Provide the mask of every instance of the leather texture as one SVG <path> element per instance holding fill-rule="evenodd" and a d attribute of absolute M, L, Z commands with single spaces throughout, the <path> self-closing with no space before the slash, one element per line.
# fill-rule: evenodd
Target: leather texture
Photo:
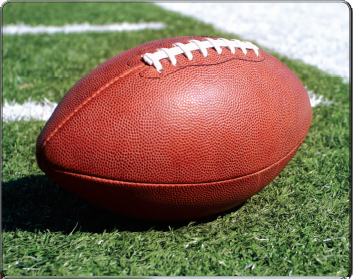
<path fill-rule="evenodd" d="M 103 63 L 84 77 L 66 94 L 47 123 L 37 140 L 37 160 L 40 167 L 47 175 L 67 190 L 94 204 L 114 212 L 140 218 L 164 220 L 180 220 L 197 218 L 221 212 L 240 204 L 269 184 L 283 169 L 294 155 L 307 134 L 311 122 L 312 112 L 307 92 L 298 78 L 281 62 L 264 51 L 257 57 L 252 49 L 246 55 L 239 49 L 233 54 L 225 47 L 221 55 L 213 49 L 208 49 L 208 56 L 204 57 L 200 51 L 192 51 L 194 58 L 191 62 L 182 54 L 176 56 L 178 64 L 174 67 L 167 58 L 162 60 L 163 72 L 159 74 L 155 68 L 144 63 L 140 57 L 147 52 L 153 53 L 160 48 L 171 48 L 177 41 L 185 44 L 192 40 L 203 40 L 203 37 L 177 37 L 151 42 L 126 51 Z"/>

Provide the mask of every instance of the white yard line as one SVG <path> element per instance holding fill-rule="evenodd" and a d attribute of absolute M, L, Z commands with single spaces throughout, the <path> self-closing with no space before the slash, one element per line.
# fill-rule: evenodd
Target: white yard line
<path fill-rule="evenodd" d="M 262 3 L 258 1 L 245 3 L 238 2 L 228 3 L 191 3 L 183 2 L 155 3 L 166 9 L 176 11 L 182 14 L 194 17 L 204 22 L 212 24 L 217 29 L 241 36 L 245 40 L 252 40 L 263 46 L 274 50 L 288 57 L 303 60 L 306 64 L 314 65 L 327 72 L 341 76 L 348 82 L 349 70 L 349 9 L 347 5 L 341 2 L 329 2 L 305 3 L 306 1 L 290 3 L 281 2 L 273 3 Z"/>
<path fill-rule="evenodd" d="M 106 25 L 91 25 L 87 23 L 81 24 L 75 24 L 60 26 L 43 26 L 45 25 L 32 26 L 23 24 L 9 25 L 5 25 L 2 30 L 2 34 L 7 35 L 37 34 L 44 34 L 66 33 L 64 34 L 72 33 L 95 32 L 113 32 L 130 31 L 134 31 L 148 29 L 161 29 L 165 28 L 165 24 L 161 22 L 134 23 L 129 23 L 125 22 L 123 23 L 112 24 Z"/>
<path fill-rule="evenodd" d="M 320 104 L 325 105 L 329 105 L 334 103 L 326 98 L 324 98 L 324 96 L 316 94 L 312 91 L 307 91 L 309 96 L 311 106 L 314 107 Z"/>
<path fill-rule="evenodd" d="M 46 99 L 41 103 L 33 101 L 30 99 L 21 104 L 21 105 L 13 101 L 9 103 L 6 99 L 4 103 L 2 110 L 3 121 L 6 122 L 23 120 L 27 121 L 34 120 L 42 120 L 47 121 L 55 109 L 58 104 L 50 101 Z"/>

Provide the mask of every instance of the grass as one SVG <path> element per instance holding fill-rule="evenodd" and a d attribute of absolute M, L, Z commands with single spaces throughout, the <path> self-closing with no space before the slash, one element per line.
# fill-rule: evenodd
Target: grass
<path fill-rule="evenodd" d="M 3 17 L 3 24 L 16 24 L 23 23 L 34 26 L 40 24 L 47 25 L 62 26 L 66 24 L 81 24 L 87 22 L 93 25 L 98 25 L 115 23 L 120 22 L 128 22 L 135 23 L 141 21 L 149 22 L 150 21 L 159 21 L 164 17 L 161 17 L 165 10 L 156 6 L 152 8 L 151 3 L 133 2 L 129 3 L 117 2 L 104 3 L 94 2 L 79 3 L 79 2 L 50 3 L 50 2 L 40 4 L 33 2 L 25 3 L 21 2 L 19 3 L 9 3 L 4 6 Z"/>
<path fill-rule="evenodd" d="M 306 139 L 296 155 L 280 175 L 268 186 L 241 206 L 215 216 L 187 222 L 153 222 L 137 220 L 105 212 L 69 194 L 44 175 L 35 162 L 35 141 L 45 123 L 41 121 L 2 123 L 2 196 L 3 200 L 2 241 L 2 269 L 5 276 L 38 276 L 61 275 L 68 276 L 91 275 L 149 276 L 156 275 L 192 276 L 201 275 L 231 276 L 236 275 L 349 276 L 351 269 L 350 217 L 351 211 L 351 153 L 349 86 L 343 83 L 341 78 L 332 76 L 302 62 L 274 54 L 293 70 L 308 88 L 334 102 L 331 106 L 320 105 L 314 108 L 312 124 Z M 139 4 L 125 3 L 10 3 L 5 5 L 3 20 L 5 24 L 20 22 L 33 25 L 39 24 L 54 25 L 88 22 L 92 24 L 103 24 L 127 20 L 163 21 L 168 25 L 165 30 L 136 32 L 41 35 L 3 36 L 3 98 L 9 100 L 15 99 L 20 103 L 29 98 L 40 101 L 45 97 L 57 103 L 79 79 L 100 63 L 124 50 L 151 40 L 182 35 L 211 35 L 230 38 L 235 36 L 217 31 L 213 27 L 162 9 L 149 3 Z M 19 86 L 25 84 L 34 84 L 25 88 Z"/>

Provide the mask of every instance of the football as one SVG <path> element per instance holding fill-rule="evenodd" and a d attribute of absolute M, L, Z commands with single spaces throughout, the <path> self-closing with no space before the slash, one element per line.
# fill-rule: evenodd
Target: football
<path fill-rule="evenodd" d="M 304 140 L 311 124 L 312 112 L 307 92 L 298 77 L 280 61 L 251 43 L 237 40 L 211 37 L 190 36 L 164 39 L 150 42 L 122 52 L 94 69 L 73 86 L 58 105 L 39 136 L 36 145 L 36 154 L 38 165 L 51 179 L 70 192 L 93 204 L 112 212 L 137 218 L 157 220 L 190 220 L 219 213 L 241 204 L 268 185 L 286 166 Z"/>

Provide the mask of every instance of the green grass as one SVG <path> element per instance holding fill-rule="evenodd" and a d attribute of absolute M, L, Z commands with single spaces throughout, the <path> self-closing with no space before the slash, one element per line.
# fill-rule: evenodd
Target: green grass
<path fill-rule="evenodd" d="M 39 24 L 48 25 L 61 26 L 67 24 L 79 24 L 87 22 L 94 25 L 108 24 L 127 21 L 134 23 L 141 21 L 149 22 L 150 21 L 159 21 L 163 18 L 164 10 L 156 6 L 152 7 L 151 3 L 140 3 L 132 2 L 128 3 L 120 2 L 105 2 L 107 3 L 91 2 L 82 3 L 76 2 L 66 2 L 62 3 L 58 2 L 36 3 L 35 2 L 27 3 L 21 2 L 17 3 L 12 2 L 4 5 L 3 16 L 3 25 L 23 23 L 34 26 Z"/>
<path fill-rule="evenodd" d="M 66 192 L 43 174 L 36 164 L 35 155 L 35 141 L 45 123 L 41 121 L 2 123 L 2 213 L 2 271 L 7 276 L 92 275 L 145 275 L 225 275 L 274 275 L 349 276 L 351 270 L 350 215 L 351 211 L 350 108 L 349 86 L 338 77 L 334 77 L 301 62 L 276 55 L 294 71 L 309 89 L 330 99 L 334 104 L 327 106 L 321 105 L 313 109 L 313 120 L 307 138 L 293 159 L 279 176 L 261 192 L 250 199 L 243 205 L 215 216 L 189 222 L 153 222 L 137 220 L 111 214 L 86 203 Z M 6 24 L 20 22 L 35 25 L 40 23 L 48 25 L 89 22 L 93 24 L 102 24 L 127 20 L 164 21 L 167 25 L 166 29 L 157 31 L 47 35 L 3 36 L 3 98 L 9 100 L 15 99 L 21 103 L 30 97 L 34 100 L 47 99 L 58 102 L 79 79 L 100 63 L 126 49 L 160 38 L 187 35 L 210 35 L 230 38 L 235 36 L 219 32 L 210 26 L 162 9 L 151 4 L 111 3 L 10 3 L 5 6 L 3 20 Z M 32 85 L 20 90 L 22 84 Z"/>

